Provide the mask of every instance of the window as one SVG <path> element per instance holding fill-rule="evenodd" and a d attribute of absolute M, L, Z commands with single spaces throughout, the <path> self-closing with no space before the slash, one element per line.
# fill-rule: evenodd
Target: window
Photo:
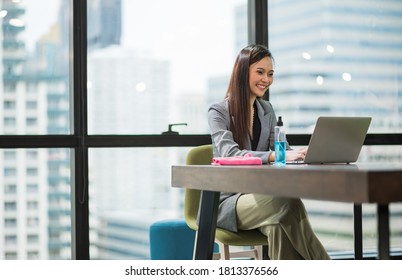
<path fill-rule="evenodd" d="M 16 102 L 14 101 L 4 101 L 4 109 L 7 110 L 15 109 L 16 107 Z"/>
<path fill-rule="evenodd" d="M 27 220 L 27 227 L 30 228 L 34 228 L 38 227 L 39 223 L 39 218 L 37 217 L 28 217 Z"/>
<path fill-rule="evenodd" d="M 15 228 L 17 225 L 17 220 L 14 218 L 5 218 L 4 220 L 4 224 L 5 228 Z"/>
<path fill-rule="evenodd" d="M 171 123 L 187 123 L 172 128 L 181 134 L 208 134 L 206 114 L 209 103 L 224 99 L 231 70 L 239 48 L 247 42 L 247 0 L 216 1 L 212 0 L 194 1 L 181 0 L 148 2 L 134 0 L 121 2 L 125 9 L 118 9 L 119 1 L 109 1 L 115 4 L 108 12 L 117 16 L 109 17 L 102 16 L 102 11 L 97 9 L 94 1 L 88 1 L 88 134 L 161 135 Z M 139 147 L 135 148 L 94 148 L 89 150 L 89 191 L 91 214 L 91 232 L 97 237 L 90 240 L 91 246 L 98 255 L 92 254 L 90 258 L 109 259 L 148 259 L 149 255 L 146 244 L 141 241 L 148 238 L 148 227 L 152 221 L 168 217 L 182 217 L 183 193 L 170 187 L 170 164 L 184 162 L 188 147 Z M 117 223 L 120 231 L 133 236 L 132 243 L 117 233 L 112 237 L 103 233 L 111 231 Z M 168 11 L 173 7 L 184 12 L 175 18 Z M 111 238 L 115 239 L 113 243 L 107 241 Z M 144 16 L 151 13 L 152 17 Z"/>
<path fill-rule="evenodd" d="M 36 126 L 37 124 L 37 119 L 35 118 L 27 118 L 26 121 L 27 126 L 32 127 L 32 126 Z"/>
<path fill-rule="evenodd" d="M 17 172 L 16 168 L 8 168 L 8 167 L 4 169 L 4 176 L 7 177 L 15 177 L 17 173 Z"/>
<path fill-rule="evenodd" d="M 37 101 L 33 100 L 35 101 L 29 101 L 29 99 L 26 103 L 26 109 L 29 110 L 33 110 L 37 109 Z"/>
<path fill-rule="evenodd" d="M 297 2 L 276 0 L 270 0 L 268 8 L 269 30 L 269 45 L 275 59 L 275 80 L 270 89 L 270 99 L 278 115 L 283 116 L 284 124 L 289 134 L 310 134 L 319 115 L 371 116 L 373 120 L 368 133 L 398 133 L 402 132 L 401 111 L 402 52 L 400 47 L 402 42 L 402 19 L 397 11 L 402 10 L 402 3 L 397 1 L 386 2 L 382 1 L 314 1 L 306 0 Z M 352 206 L 348 204 L 305 201 L 313 224 L 327 248 L 333 252 L 353 250 L 353 217 Z M 360 156 L 360 161 L 374 161 L 401 162 L 402 148 L 399 144 L 394 146 L 364 146 Z M 375 209 L 365 204 L 363 208 L 364 248 L 367 253 L 376 249 L 375 222 Z M 392 209 L 391 227 L 395 229 L 391 242 L 392 247 L 400 248 L 402 243 L 399 237 L 402 232 L 396 225 L 401 224 L 402 205 L 395 204 Z"/>
<path fill-rule="evenodd" d="M 4 205 L 4 210 L 7 211 L 13 211 L 17 210 L 17 203 L 15 202 L 5 202 Z"/>
<path fill-rule="evenodd" d="M 5 252 L 5 259 L 8 260 L 16 260 L 17 258 L 17 252 L 7 252 L 9 251 Z"/>
<path fill-rule="evenodd" d="M 16 125 L 16 118 L 14 117 L 5 117 L 4 120 L 4 125 L 7 127 L 15 127 Z"/>
<path fill-rule="evenodd" d="M 208 133 L 206 114 L 208 104 L 215 100 L 222 100 L 225 95 L 230 72 L 239 48 L 247 42 L 247 0 L 215 1 L 190 1 L 180 0 L 147 2 L 134 0 L 123 2 L 125 8 L 120 10 L 119 1 L 108 1 L 115 3 L 108 13 L 116 15 L 112 17 L 105 17 L 102 10 L 96 10 L 96 1 L 88 1 L 88 113 L 89 121 L 88 128 L 90 134 L 160 134 L 167 129 L 169 123 L 187 123 L 186 126 L 176 126 L 175 129 L 183 134 L 201 134 Z M 168 12 L 173 7 L 185 11 L 175 18 Z"/>
<path fill-rule="evenodd" d="M 11 82 L 6 83 L 4 86 L 5 93 L 14 93 L 16 90 L 16 83 L 13 81 L 9 81 Z"/>
<path fill-rule="evenodd" d="M 39 205 L 38 201 L 27 201 L 27 210 L 37 210 Z"/>
<path fill-rule="evenodd" d="M 38 169 L 36 168 L 27 168 L 27 176 L 37 176 L 38 174 Z"/>
<path fill-rule="evenodd" d="M 5 243 L 6 247 L 8 245 L 13 245 L 17 244 L 17 236 L 15 235 L 5 235 Z"/>
<path fill-rule="evenodd" d="M 4 159 L 7 161 L 15 160 L 16 158 L 16 153 L 15 151 L 7 150 L 5 151 L 4 152 Z"/>
<path fill-rule="evenodd" d="M 32 160 L 36 160 L 38 157 L 38 152 L 35 150 L 28 150 L 26 153 L 27 159 Z"/>
<path fill-rule="evenodd" d="M 38 192 L 38 188 L 39 189 L 37 184 L 27 184 L 26 189 L 27 189 L 27 193 L 36 193 Z"/>
<path fill-rule="evenodd" d="M 17 191 L 17 186 L 14 184 L 8 184 L 6 185 L 5 185 L 4 189 L 4 193 L 7 194 L 15 194 Z"/>
<path fill-rule="evenodd" d="M 29 234 L 27 237 L 27 243 L 30 244 L 35 244 L 39 242 L 39 236 L 35 234 Z"/>

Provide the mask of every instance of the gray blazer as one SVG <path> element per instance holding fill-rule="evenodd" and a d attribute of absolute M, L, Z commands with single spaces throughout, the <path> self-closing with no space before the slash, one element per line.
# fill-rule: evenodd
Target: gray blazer
<path fill-rule="evenodd" d="M 240 151 L 238 144 L 233 140 L 233 136 L 230 130 L 230 118 L 228 108 L 228 103 L 226 100 L 211 106 L 208 111 L 208 119 L 213 147 L 213 157 L 220 157 L 241 156 L 250 153 L 257 157 L 261 158 L 264 164 L 268 163 L 268 159 L 274 148 L 274 129 L 277 119 L 271 103 L 262 99 L 256 99 L 258 117 L 261 123 L 261 132 L 256 151 L 251 151 L 251 142 L 249 137 L 246 144 L 246 149 Z M 242 194 L 238 193 L 221 193 L 218 214 L 217 226 L 232 231 L 237 232 L 237 227 L 236 204 L 238 197 Z"/>

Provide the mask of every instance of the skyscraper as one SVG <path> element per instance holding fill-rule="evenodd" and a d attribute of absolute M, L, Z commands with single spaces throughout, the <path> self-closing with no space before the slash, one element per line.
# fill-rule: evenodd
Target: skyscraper
<path fill-rule="evenodd" d="M 94 0 L 92 1 L 87 1 L 88 17 L 88 49 L 90 50 L 98 48 L 103 48 L 112 45 L 120 45 L 122 30 L 122 0 Z"/>
<path fill-rule="evenodd" d="M 47 212 L 47 161 L 46 150 L 26 149 L 19 150 L 10 149 L 0 151 L 1 156 L 0 167 L 4 171 L 0 173 L 0 221 L 0 259 L 44 259 L 48 258 L 47 241 L 47 223 L 48 219 Z M 25 12 L 24 8 L 14 1 L 2 0 L 0 4 L 0 9 L 2 40 L 0 55 L 2 63 L 2 72 L 0 102 L 4 110 L 0 110 L 1 128 L 1 134 L 38 134 L 46 132 L 46 113 L 39 109 L 46 103 L 46 86 L 38 81 L 33 81 L 25 74 L 27 57 L 25 43 L 21 38 L 21 34 L 25 29 L 25 22 L 22 18 Z"/>

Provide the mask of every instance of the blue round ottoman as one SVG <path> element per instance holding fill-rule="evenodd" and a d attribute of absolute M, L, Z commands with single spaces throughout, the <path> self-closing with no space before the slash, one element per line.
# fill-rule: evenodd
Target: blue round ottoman
<path fill-rule="evenodd" d="M 171 219 L 169 220 L 164 220 L 153 223 L 150 227 L 149 233 L 150 235 L 150 256 L 151 260 L 190 260 L 193 258 L 193 254 L 195 235 L 195 231 L 188 227 L 184 219 Z"/>

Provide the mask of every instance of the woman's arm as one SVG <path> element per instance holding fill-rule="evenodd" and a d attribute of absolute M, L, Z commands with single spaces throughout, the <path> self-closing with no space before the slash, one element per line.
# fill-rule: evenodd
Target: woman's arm
<path fill-rule="evenodd" d="M 208 119 L 212 141 L 215 148 L 219 155 L 217 155 L 223 157 L 234 156 L 238 156 L 245 155 L 248 151 L 239 149 L 239 145 L 234 141 L 232 132 L 230 130 L 230 119 L 228 111 L 225 107 L 225 103 L 220 103 L 212 106 L 208 111 Z"/>
<path fill-rule="evenodd" d="M 208 112 L 208 119 L 212 141 L 214 148 L 215 152 L 214 156 L 226 157 L 235 156 L 243 156 L 248 153 L 254 154 L 252 156 L 260 157 L 264 163 L 268 163 L 269 159 L 275 159 L 272 156 L 272 151 L 251 151 L 251 149 L 246 149 L 240 150 L 238 144 L 234 141 L 232 132 L 230 130 L 230 120 L 229 113 L 227 107 L 227 103 L 223 102 L 218 104 L 211 106 Z"/>

